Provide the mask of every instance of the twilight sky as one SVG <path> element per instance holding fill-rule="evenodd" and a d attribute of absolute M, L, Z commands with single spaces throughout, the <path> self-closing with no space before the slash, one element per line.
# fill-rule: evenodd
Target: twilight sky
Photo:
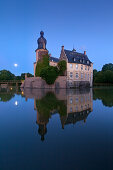
<path fill-rule="evenodd" d="M 45 38 L 47 39 L 47 48 L 51 54 L 55 57 L 59 57 L 60 55 L 61 46 L 64 45 L 65 49 L 73 49 L 73 45 L 78 52 L 83 52 L 85 49 L 89 58 L 94 64 L 94 68 L 100 70 L 103 64 L 113 62 L 113 0 L 9 0 L 0 0 L 0 70 L 7 69 L 17 75 L 21 74 L 23 72 L 29 72 L 33 73 L 33 62 L 36 60 L 35 55 L 35 50 L 37 47 L 37 40 L 40 35 L 40 31 L 43 30 L 45 34 Z M 13 65 L 17 62 L 18 66 L 16 69 Z"/>

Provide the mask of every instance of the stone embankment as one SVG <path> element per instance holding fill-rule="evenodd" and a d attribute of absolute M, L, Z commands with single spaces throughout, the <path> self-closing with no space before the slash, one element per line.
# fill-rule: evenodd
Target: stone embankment
<path fill-rule="evenodd" d="M 54 84 L 50 85 L 47 84 L 45 80 L 44 80 L 40 77 L 28 77 L 24 79 L 26 80 L 22 83 L 21 88 L 34 88 L 39 89 L 37 88 L 42 89 L 49 89 L 62 88 L 66 88 L 66 76 L 59 76 L 56 80 Z"/>

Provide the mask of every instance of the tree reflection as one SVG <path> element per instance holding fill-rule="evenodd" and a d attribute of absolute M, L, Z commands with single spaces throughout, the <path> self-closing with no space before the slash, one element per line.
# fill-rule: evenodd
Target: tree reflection
<path fill-rule="evenodd" d="M 2 88 L 4 89 L 0 88 L 0 101 L 5 102 L 9 101 L 16 95 L 14 94 L 19 94 L 20 95 L 21 94 L 21 90 L 19 88 L 13 87 L 10 87 L 6 88 Z"/>
<path fill-rule="evenodd" d="M 37 123 L 39 127 L 38 132 L 40 134 L 42 142 L 44 139 L 44 137 L 47 132 L 47 124 L 49 123 L 49 119 L 55 114 L 58 113 L 60 118 L 62 128 L 64 129 L 66 125 L 71 124 L 75 124 L 76 122 L 83 121 L 85 124 L 87 117 L 92 110 L 92 90 L 79 91 L 73 90 L 67 90 L 69 91 L 64 90 L 54 91 L 50 91 L 30 90 L 27 89 L 24 93 L 25 97 L 29 98 L 29 96 L 35 98 L 34 101 L 34 107 L 36 111 L 37 109 L 37 119 L 36 123 Z"/>
<path fill-rule="evenodd" d="M 44 136 L 47 132 L 46 124 L 50 121 L 49 120 L 53 114 L 58 113 L 59 113 L 60 118 L 62 119 L 63 116 L 64 118 L 67 114 L 67 108 L 64 100 L 58 100 L 55 95 L 54 93 L 50 92 L 48 92 L 43 98 L 38 100 L 37 98 L 36 102 L 37 116 L 37 124 L 39 125 L 39 129 L 38 131 L 41 136 L 41 140 L 44 140 Z"/>
<path fill-rule="evenodd" d="M 94 89 L 93 92 L 93 99 L 96 100 L 98 99 L 101 100 L 104 106 L 111 107 L 113 106 L 113 89 L 111 88 L 104 89 L 98 88 L 99 89 Z"/>

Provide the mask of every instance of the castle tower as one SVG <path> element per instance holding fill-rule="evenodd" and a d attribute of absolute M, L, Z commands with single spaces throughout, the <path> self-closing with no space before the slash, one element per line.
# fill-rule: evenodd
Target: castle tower
<path fill-rule="evenodd" d="M 46 48 L 47 41 L 44 37 L 44 33 L 42 30 L 40 33 L 40 36 L 37 41 L 38 47 L 35 51 L 36 53 L 36 62 L 34 64 L 34 75 L 35 77 L 35 72 L 37 61 L 43 60 L 42 59 L 44 55 L 48 55 L 48 50 Z"/>

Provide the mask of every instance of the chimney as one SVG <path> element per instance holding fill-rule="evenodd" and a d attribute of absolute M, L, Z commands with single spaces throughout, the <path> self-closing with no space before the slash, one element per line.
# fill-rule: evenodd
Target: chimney
<path fill-rule="evenodd" d="M 84 51 L 84 55 L 86 55 L 86 51 Z"/>
<path fill-rule="evenodd" d="M 62 51 L 64 51 L 64 46 L 62 46 Z"/>

